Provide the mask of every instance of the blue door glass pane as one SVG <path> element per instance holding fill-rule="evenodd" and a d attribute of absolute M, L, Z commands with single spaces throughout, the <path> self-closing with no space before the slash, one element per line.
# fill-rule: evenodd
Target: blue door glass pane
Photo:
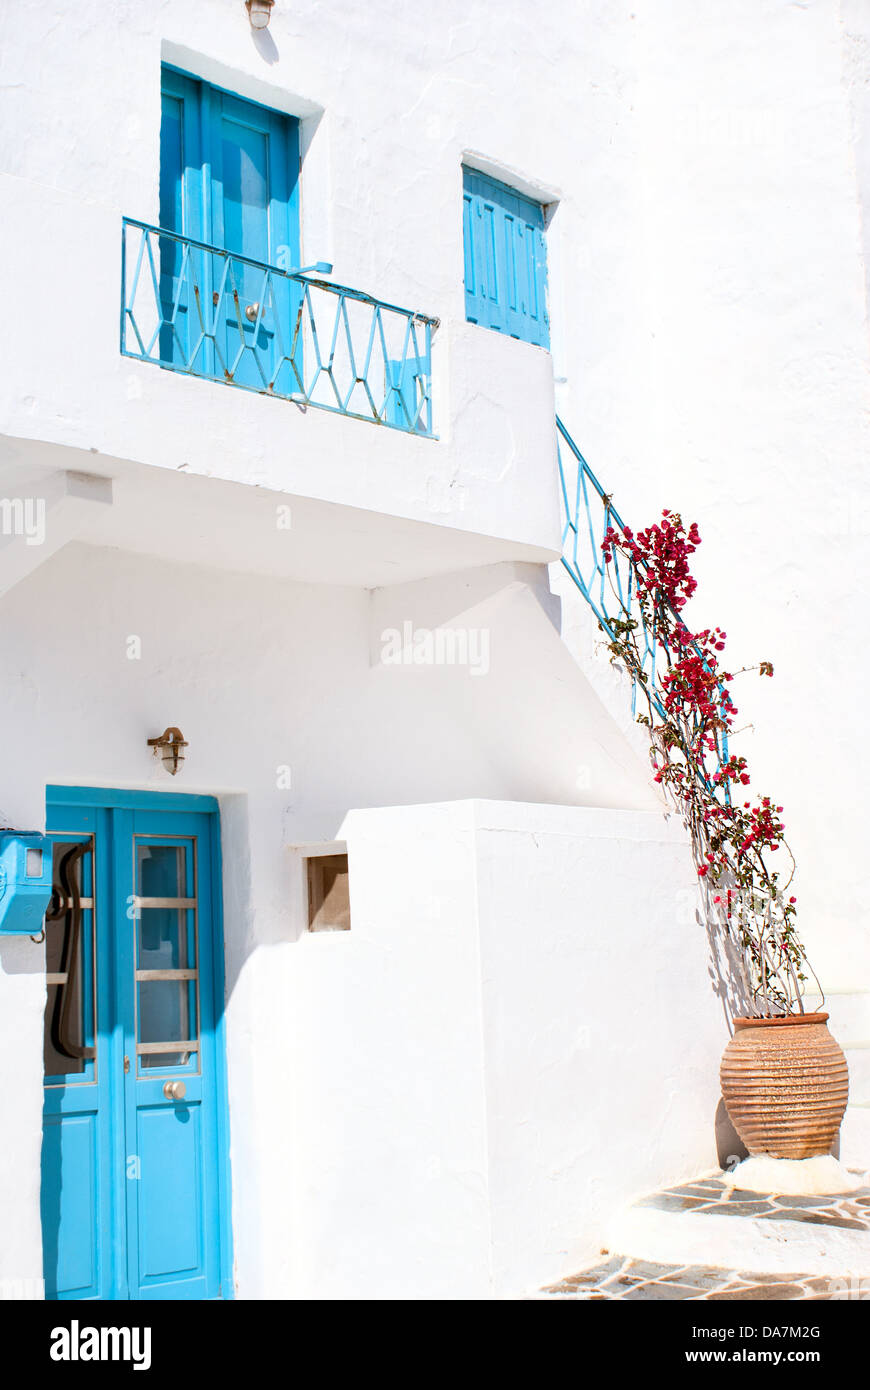
<path fill-rule="evenodd" d="M 549 347 L 549 329 L 546 311 L 546 256 L 543 207 L 494 179 L 467 168 L 463 170 L 463 223 L 466 316 L 467 320 L 543 347 Z"/>
<path fill-rule="evenodd" d="M 139 987 L 139 1043 L 176 1042 L 191 1039 L 191 1025 L 189 1005 L 189 985 L 183 981 L 162 980 L 142 982 Z M 147 1054 L 143 1060 L 143 1065 L 148 1065 L 149 1059 Z M 164 1054 L 151 1054 L 159 1058 Z M 167 1065 L 164 1060 L 160 1065 Z"/>
<path fill-rule="evenodd" d="M 187 934 L 185 928 L 186 912 L 181 909 L 142 907 L 139 912 L 139 969 L 167 969 L 184 968 L 187 964 Z"/>
<path fill-rule="evenodd" d="M 188 963 L 187 939 L 187 910 L 177 906 L 156 906 L 140 905 L 138 919 L 138 968 L 150 970 L 184 968 Z M 137 893 L 141 899 L 162 898 L 176 899 L 187 897 L 186 851 L 184 845 L 163 845 L 139 842 L 137 846 L 138 876 Z"/>
<path fill-rule="evenodd" d="M 196 1008 L 197 972 L 195 909 L 185 905 L 173 905 L 173 900 L 193 900 L 195 881 L 192 863 L 193 845 L 189 840 L 169 845 L 141 840 L 137 842 L 138 894 L 139 899 L 137 973 L 138 989 L 137 1018 L 137 1044 L 167 1043 L 166 1049 L 139 1053 L 139 1072 L 162 1067 L 186 1067 L 193 1054 L 172 1049 L 169 1044 L 197 1038 Z M 174 972 L 189 971 L 190 978 L 146 978 L 156 972 Z M 153 899 L 163 900 L 157 905 L 149 905 Z"/>
<path fill-rule="evenodd" d="M 186 897 L 185 850 L 184 845 L 165 845 L 146 842 L 137 844 L 137 853 L 139 878 L 137 890 L 141 897 Z"/>

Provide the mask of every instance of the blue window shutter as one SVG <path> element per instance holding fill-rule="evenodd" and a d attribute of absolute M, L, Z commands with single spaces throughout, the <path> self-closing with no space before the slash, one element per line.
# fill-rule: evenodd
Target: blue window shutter
<path fill-rule="evenodd" d="M 549 331 L 546 307 L 546 257 L 543 206 L 499 182 L 473 170 L 463 168 L 463 214 L 466 320 L 543 347 L 549 347 Z"/>

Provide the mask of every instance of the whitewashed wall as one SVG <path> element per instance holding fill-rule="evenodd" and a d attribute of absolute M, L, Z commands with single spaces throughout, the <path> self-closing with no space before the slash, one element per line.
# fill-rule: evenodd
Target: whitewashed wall
<path fill-rule="evenodd" d="M 361 7 L 278 0 L 269 33 L 253 39 L 241 2 L 45 3 L 2 12 L 2 252 L 9 279 L 0 376 L 0 430 L 13 442 L 40 440 L 40 467 L 114 473 L 121 460 L 254 484 L 498 540 L 505 560 L 550 558 L 558 536 L 551 425 L 553 385 L 548 355 L 463 324 L 460 162 L 469 157 L 557 206 L 548 230 L 557 404 L 591 463 L 635 526 L 670 504 L 701 524 L 699 622 L 725 626 L 735 662 L 772 659 L 777 679 L 748 685 L 738 702 L 757 787 L 782 801 L 798 861 L 802 923 L 824 981 L 836 989 L 870 987 L 862 810 L 869 767 L 863 720 L 868 573 L 866 241 L 862 24 L 853 4 L 713 3 L 515 5 L 454 0 L 415 11 L 388 0 Z M 347 806 L 470 797 L 566 801 L 565 766 L 589 764 L 580 728 L 566 752 L 546 730 L 549 671 L 587 712 L 585 687 L 553 662 L 536 694 L 512 672 L 525 697 L 516 739 L 487 743 L 480 717 L 411 698 L 399 672 L 370 672 L 369 601 L 361 591 L 289 589 L 251 577 L 154 567 L 147 559 L 67 551 L 10 593 L 3 606 L 3 808 L 38 813 L 45 780 L 149 784 L 144 738 L 171 721 L 195 732 L 186 787 L 220 792 L 252 890 L 231 886 L 237 920 L 233 1105 L 266 1108 L 273 1092 L 258 1075 L 260 1048 L 250 1025 L 282 976 L 268 968 L 283 942 L 281 844 L 336 833 Z M 439 443 L 418 441 L 158 372 L 117 355 L 119 216 L 156 216 L 160 57 L 304 118 L 303 254 L 334 261 L 338 279 L 441 316 L 435 361 Z M 276 1288 L 298 1277 L 250 1182 L 236 1192 L 242 1284 L 263 1291 L 253 1252 L 262 1241 Z M 38 1155 L 38 1104 L 26 1070 L 3 1092 L 29 1173 Z M 270 1190 L 282 1190 L 281 1143 L 260 1154 L 254 1122 L 234 1126 L 236 1171 L 271 1173 Z M 4 998 L 21 983 L 20 1035 L 37 1037 L 40 1005 L 30 972 L 14 974 L 3 949 Z M 148 672 L 123 658 L 124 637 L 141 628 L 156 659 Z M 618 802 L 640 808 L 647 793 L 620 744 L 626 779 Z M 86 602 L 93 626 L 70 632 L 57 595 Z M 232 737 L 256 693 L 258 712 L 254 747 Z M 0 1190 L 13 1194 L 22 1165 L 1 1149 Z M 289 799 L 275 789 L 275 766 L 290 763 L 297 779 Z M 525 1233 L 496 1258 L 506 1283 Z M 575 798 L 614 805 L 598 778 Z M 33 1206 L 22 1199 L 21 1242 L 33 1241 Z M 381 738 L 358 739 L 360 718 L 376 720 Z M 330 535 L 327 513 L 317 513 L 314 549 Z M 200 561 L 209 541 L 192 521 L 191 542 Z M 46 635 L 34 654 L 34 612 Z"/>
<path fill-rule="evenodd" d="M 681 827 L 659 815 L 551 807 L 486 804 L 475 810 L 482 988 L 481 1015 L 486 1062 L 494 1280 L 497 1291 L 510 1292 L 545 1282 L 557 1266 L 563 1274 L 599 1254 L 610 1214 L 634 1196 L 671 1180 L 673 1174 L 702 1172 L 716 1164 L 715 1120 L 719 1098 L 717 1062 L 727 1035 L 724 1014 L 712 995 L 707 939 L 690 911 L 697 901 L 695 873 Z"/>
<path fill-rule="evenodd" d="M 576 316 L 576 330 L 567 333 L 560 409 L 576 425 L 582 449 L 633 525 L 653 519 L 666 504 L 699 521 L 703 544 L 696 559 L 701 588 L 688 614 L 700 626 L 722 624 L 734 668 L 765 658 L 775 665 L 773 681 L 748 677 L 734 689 L 743 732 L 734 745 L 750 759 L 756 788 L 785 806 L 784 819 L 799 866 L 800 923 L 823 981 L 832 990 L 870 985 L 870 936 L 863 882 L 863 807 L 870 766 L 863 711 L 870 666 L 865 639 L 870 550 L 867 467 L 868 363 L 862 197 L 866 206 L 866 51 L 854 37 L 855 7 L 836 4 L 741 3 L 723 9 L 707 3 L 633 4 L 621 55 L 610 68 L 588 56 L 580 70 L 601 75 L 598 106 L 614 139 L 583 142 L 569 197 L 561 208 L 566 311 Z"/>
<path fill-rule="evenodd" d="M 372 1221 L 385 1220 L 394 1235 L 383 1246 L 382 1289 L 388 1289 L 412 1230 L 424 1249 L 442 1221 L 437 1208 L 394 1222 L 387 1183 L 375 1181 L 372 1112 L 397 1155 L 417 1140 L 407 1130 L 409 1098 L 418 1093 L 417 1068 L 444 1077 L 427 1160 L 434 1162 L 448 1098 L 464 1086 L 462 1062 L 449 1062 L 438 1039 L 419 1033 L 410 1054 L 397 1044 L 363 1097 L 353 1088 L 352 1042 L 337 1049 L 342 1027 L 373 1041 L 388 1024 L 398 1039 L 407 1022 L 407 1001 L 439 974 L 451 990 L 456 951 L 463 962 L 455 988 L 479 1010 L 476 868 L 466 846 L 467 876 L 452 863 L 451 836 L 436 854 L 411 810 L 387 872 L 388 834 L 369 869 L 344 821 L 350 808 L 475 798 L 655 807 L 642 762 L 606 716 L 547 616 L 535 567 L 494 566 L 441 582 L 379 591 L 298 584 L 155 560 L 110 548 L 69 545 L 9 592 L 0 607 L 4 823 L 43 825 L 47 782 L 213 792 L 221 797 L 224 841 L 228 1032 L 235 1234 L 240 1293 L 250 1297 L 350 1285 L 362 1272 L 327 1252 L 343 1202 L 358 1201 L 363 1171 L 373 1179 L 364 1204 Z M 0 1188 L 18 1236 L 6 1244 L 10 1278 L 39 1269 L 38 1179 L 41 1126 L 42 947 L 25 941 L 7 943 L 0 952 L 9 1048 L 5 1053 Z M 290 845 L 349 835 L 363 917 L 351 943 L 299 936 L 303 923 Z M 472 627 L 487 633 L 487 667 L 383 665 L 382 632 L 407 620 L 415 627 Z M 399 932 L 404 914 L 419 911 L 425 881 L 426 934 L 402 936 L 394 964 L 363 983 L 369 930 Z M 180 726 L 189 742 L 184 769 L 172 782 L 145 744 L 168 724 Z M 437 1276 L 441 1292 L 484 1287 L 450 1260 L 446 1228 Z M 460 1147 L 487 1122 L 456 1111 L 449 1123 Z M 319 1182 L 312 1188 L 307 1166 L 318 1153 L 325 1155 Z M 660 865 L 662 894 L 673 896 L 667 852 Z M 706 1113 L 696 1135 L 702 1149 L 713 1141 Z M 433 1026 L 444 1024 L 443 1006 L 433 998 Z M 401 809 L 388 814 L 390 833 L 403 822 Z M 699 968 L 693 987 L 706 994 L 706 973 Z M 463 1207 L 454 1211 L 457 1233 L 466 1221 Z M 421 1272 L 417 1292 L 433 1288 Z M 568 882 L 566 904 L 578 893 Z"/>
<path fill-rule="evenodd" d="M 4 339 L 3 412 L 9 432 L 268 482 L 366 505 L 358 479 L 376 506 L 545 544 L 555 536 L 550 445 L 542 442 L 551 411 L 541 352 L 463 326 L 460 163 L 470 155 L 559 203 L 550 227 L 552 311 L 560 405 L 593 464 L 636 524 L 673 505 L 701 523 L 699 619 L 728 629 L 736 665 L 759 657 L 775 662 L 776 681 L 749 688 L 741 704 L 758 785 L 783 801 L 799 862 L 803 921 L 821 970 L 832 986 L 870 978 L 870 934 L 863 930 L 860 802 L 869 771 L 861 715 L 869 668 L 862 638 L 867 578 L 867 337 L 856 147 L 863 149 L 861 16 L 831 0 L 809 5 L 739 0 L 736 5 L 555 3 L 540 15 L 522 7 L 453 1 L 413 14 L 390 0 L 364 7 L 279 2 L 266 35 L 252 36 L 241 3 L 19 6 L 4 13 L 6 226 L 16 333 Z M 305 120 L 304 254 L 334 260 L 338 278 L 442 316 L 441 445 L 392 438 L 337 420 L 298 419 L 295 411 L 123 362 L 115 353 L 119 214 L 155 216 L 161 54 L 247 94 L 297 112 Z M 84 85 L 78 52 L 101 80 Z M 203 449 L 202 410 L 214 428 Z"/>
<path fill-rule="evenodd" d="M 539 14 L 524 6 L 450 1 L 413 13 L 390 0 L 361 7 L 278 1 L 269 31 L 255 39 L 235 0 L 9 7 L 2 16 L 6 265 L 12 270 L 0 400 L 6 430 L 161 465 L 233 476 L 545 545 L 555 539 L 546 354 L 463 325 L 460 162 L 469 156 L 558 205 L 550 225 L 551 302 L 560 406 L 584 451 L 635 525 L 674 505 L 701 524 L 699 621 L 728 629 L 735 666 L 761 657 L 775 662 L 775 682 L 750 685 L 739 706 L 750 728 L 741 744 L 757 771 L 757 786 L 781 800 L 799 861 L 802 920 L 821 972 L 832 988 L 870 980 L 870 950 L 862 888 L 862 795 L 870 770 L 862 713 L 869 668 L 863 639 L 868 557 L 867 455 L 868 359 L 864 265 L 866 35 L 855 4 L 739 0 L 726 10 L 709 3 L 554 3 Z M 119 215 L 155 216 L 161 55 L 304 119 L 304 255 L 334 260 L 337 278 L 441 315 L 438 446 L 389 436 L 348 422 L 297 417 L 295 410 L 123 362 L 116 352 Z M 100 79 L 85 83 L 77 54 Z"/>
<path fill-rule="evenodd" d="M 432 522 L 532 546 L 541 560 L 559 544 L 557 481 L 554 469 L 553 378 L 548 354 L 465 325 L 462 283 L 462 202 L 460 126 L 449 137 L 439 124 L 454 102 L 449 83 L 429 113 L 411 114 L 419 99 L 419 61 L 394 65 L 390 47 L 352 28 L 374 26 L 373 14 L 352 16 L 321 6 L 279 10 L 267 35 L 253 40 L 243 3 L 196 0 L 192 8 L 153 3 L 115 11 L 110 24 L 98 0 L 87 0 L 71 17 L 66 9 L 3 16 L 3 57 L 15 92 L 0 141 L 0 192 L 4 207 L 0 246 L 14 272 L 7 285 L 7 311 L 16 322 L 16 341 L 4 343 L 11 371 L 0 374 L 0 429 L 9 435 L 88 450 L 97 472 L 119 459 L 256 484 L 351 507 Z M 444 320 L 433 349 L 436 442 L 362 426 L 357 422 L 170 374 L 119 354 L 121 216 L 157 222 L 161 61 L 169 61 L 241 94 L 301 117 L 304 160 L 301 186 L 303 261 L 332 260 L 337 281 Z M 80 67 L 68 57 L 77 44 L 101 76 L 82 101 Z M 390 19 L 395 41 L 417 44 L 410 25 L 402 38 Z M 426 179 L 427 198 L 419 197 L 418 180 Z"/>

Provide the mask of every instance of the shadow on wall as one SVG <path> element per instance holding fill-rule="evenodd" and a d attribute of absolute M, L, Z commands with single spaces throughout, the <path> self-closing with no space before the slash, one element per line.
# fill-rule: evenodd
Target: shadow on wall
<path fill-rule="evenodd" d="M 41 983 L 44 987 L 45 957 L 44 946 L 28 937 L 9 937 L 0 940 L 0 974 L 7 976 L 18 975 L 38 975 Z"/>
<path fill-rule="evenodd" d="M 737 1163 L 748 1157 L 748 1150 L 734 1128 L 723 1099 L 720 1098 L 715 1114 L 714 1125 L 718 1161 L 721 1168 L 728 1170 L 733 1168 Z"/>
<path fill-rule="evenodd" d="M 729 1035 L 734 1034 L 733 1019 L 747 1014 L 750 1010 L 750 1003 L 746 991 L 745 981 L 734 943 L 724 938 L 716 925 L 712 905 L 706 902 L 710 889 L 705 885 L 702 889 L 702 907 L 696 915 L 697 924 L 706 930 L 709 954 L 709 975 L 714 996 L 719 1000 Z M 720 1167 L 729 1170 L 748 1156 L 748 1151 L 733 1125 L 723 1099 L 720 1097 L 714 1117 L 714 1130 L 717 1156 Z"/>
<path fill-rule="evenodd" d="M 268 65 L 273 65 L 279 60 L 280 54 L 274 39 L 268 29 L 257 29 L 251 28 L 250 33 L 253 44 L 259 55 Z"/>
<path fill-rule="evenodd" d="M 253 902 L 249 801 L 246 793 L 219 794 L 222 868 L 224 976 L 224 990 L 223 1011 L 232 995 L 246 960 L 255 947 L 253 939 Z"/>
<path fill-rule="evenodd" d="M 751 1000 L 747 991 L 745 976 L 736 944 L 724 936 L 718 926 L 712 905 L 707 902 L 710 890 L 705 886 L 702 890 L 701 908 L 694 914 L 697 925 L 706 931 L 709 951 L 709 964 L 708 971 L 714 996 L 719 1000 L 729 1033 L 733 1033 L 733 1018 L 748 1016 L 752 1011 Z"/>

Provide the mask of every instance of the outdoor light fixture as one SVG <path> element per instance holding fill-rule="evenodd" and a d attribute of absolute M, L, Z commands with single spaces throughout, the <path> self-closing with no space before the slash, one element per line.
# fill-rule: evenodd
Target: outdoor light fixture
<path fill-rule="evenodd" d="M 185 749 L 188 745 L 179 729 L 174 726 L 169 726 L 160 737 L 147 739 L 148 746 L 152 748 L 155 757 L 159 755 L 167 771 L 172 775 L 176 775 L 180 765 L 184 760 L 184 754 L 181 750 Z"/>
<path fill-rule="evenodd" d="M 251 25 L 255 29 L 264 29 L 269 25 L 272 6 L 275 0 L 245 0 Z"/>

